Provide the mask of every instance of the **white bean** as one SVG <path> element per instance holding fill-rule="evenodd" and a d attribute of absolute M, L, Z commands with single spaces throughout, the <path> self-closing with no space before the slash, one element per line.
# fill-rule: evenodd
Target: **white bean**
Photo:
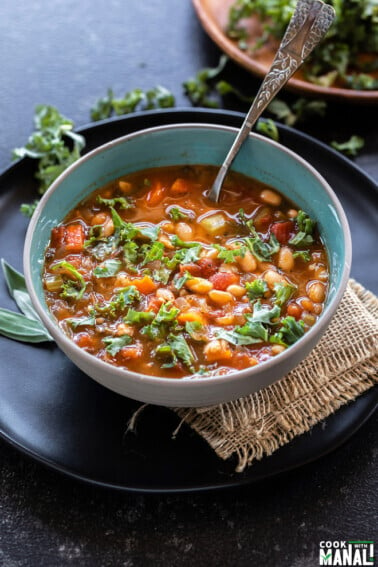
<path fill-rule="evenodd" d="M 260 194 L 260 200 L 269 205 L 275 206 L 279 206 L 280 205 L 282 201 L 282 197 L 277 193 L 276 192 L 269 189 L 264 189 Z"/>
<path fill-rule="evenodd" d="M 243 257 L 239 256 L 236 257 L 237 262 L 242 270 L 247 273 L 250 273 L 256 270 L 257 264 L 255 257 L 252 254 L 248 249 Z"/>
<path fill-rule="evenodd" d="M 184 241 L 190 241 L 193 236 L 193 230 L 189 224 L 183 222 L 179 222 L 176 226 L 176 233 L 179 238 Z"/>
<path fill-rule="evenodd" d="M 324 301 L 325 297 L 325 285 L 320 282 L 313 282 L 308 285 L 308 287 L 307 292 L 310 299 L 315 303 L 321 303 Z"/>
<path fill-rule="evenodd" d="M 286 272 L 290 272 L 294 267 L 295 260 L 293 256 L 292 250 L 288 247 L 286 246 L 282 246 L 279 251 L 278 256 L 278 267 L 284 271 Z"/>

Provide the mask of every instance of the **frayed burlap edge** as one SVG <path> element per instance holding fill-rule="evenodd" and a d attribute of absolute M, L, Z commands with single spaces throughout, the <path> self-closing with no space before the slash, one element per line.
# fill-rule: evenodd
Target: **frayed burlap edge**
<path fill-rule="evenodd" d="M 226 459 L 235 454 L 238 460 L 236 471 L 241 472 L 254 461 L 270 455 L 295 437 L 310 430 L 312 426 L 326 418 L 346 403 L 350 402 L 377 383 L 378 354 L 377 350 L 378 298 L 351 279 L 335 319 L 336 322 L 341 309 L 361 309 L 361 324 L 365 325 L 362 335 L 351 344 L 350 339 L 343 345 L 341 340 L 332 351 L 332 343 L 329 339 L 336 327 L 336 323 L 332 323 L 316 349 L 299 365 L 281 380 L 265 389 L 241 399 L 209 408 L 174 409 L 178 415 L 209 443 L 220 458 Z M 331 352 L 327 351 L 327 355 L 318 356 L 321 344 L 330 346 Z"/>

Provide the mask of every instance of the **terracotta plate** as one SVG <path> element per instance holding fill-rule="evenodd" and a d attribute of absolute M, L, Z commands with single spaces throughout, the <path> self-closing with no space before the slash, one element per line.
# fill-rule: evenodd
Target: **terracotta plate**
<path fill-rule="evenodd" d="M 228 38 L 224 31 L 228 20 L 228 11 L 235 0 L 193 0 L 193 4 L 203 28 L 217 45 L 223 51 L 233 60 L 254 74 L 263 77 L 269 69 L 278 45 L 273 41 L 257 51 L 251 56 L 239 48 L 237 42 Z M 378 104 L 378 90 L 370 91 L 355 90 L 336 87 L 324 87 L 307 82 L 299 70 L 288 83 L 287 88 L 293 91 L 306 95 L 311 95 L 343 100 L 350 102 Z M 257 18 L 250 18 L 245 24 L 250 38 L 249 42 L 253 43 L 256 38 L 260 36 L 261 26 Z"/>

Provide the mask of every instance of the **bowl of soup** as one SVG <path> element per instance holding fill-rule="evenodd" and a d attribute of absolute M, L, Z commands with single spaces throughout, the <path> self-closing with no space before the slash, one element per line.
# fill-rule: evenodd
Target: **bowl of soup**
<path fill-rule="evenodd" d="M 269 386 L 295 367 L 318 342 L 335 312 L 348 281 L 351 259 L 351 243 L 347 220 L 336 195 L 319 173 L 299 156 L 274 141 L 252 133 L 246 141 L 224 183 L 218 204 L 207 199 L 218 168 L 237 133 L 235 129 L 216 125 L 183 124 L 148 129 L 119 138 L 92 151 L 70 167 L 52 185 L 39 204 L 29 226 L 24 249 L 24 268 L 27 287 L 37 312 L 62 351 L 87 375 L 119 394 L 148 403 L 170 406 L 198 407 L 230 401 Z"/>

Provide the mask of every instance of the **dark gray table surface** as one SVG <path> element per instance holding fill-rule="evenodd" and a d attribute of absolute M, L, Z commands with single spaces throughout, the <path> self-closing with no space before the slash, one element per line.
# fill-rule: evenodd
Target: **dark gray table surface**
<path fill-rule="evenodd" d="M 354 538 L 373 539 L 377 534 L 377 417 L 376 413 L 347 443 L 326 457 L 278 478 L 256 485 L 220 492 L 179 495 L 143 495 L 111 492 L 79 483 L 48 469 L 24 456 L 4 442 L 0 443 L 0 565 L 8 567 L 51 566 L 120 566 L 129 567 L 151 565 L 271 565 L 298 567 L 318 565 L 319 541 Z M 0 170 L 9 166 L 11 148 L 22 145 L 31 131 L 34 108 L 37 103 L 53 104 L 80 126 L 89 122 L 89 109 L 111 86 L 118 96 L 136 87 L 146 89 L 161 84 L 174 91 L 178 107 L 189 105 L 180 84 L 202 67 L 215 65 L 220 53 L 200 27 L 189 0 L 107 0 L 49 0 L 30 2 L 1 1 L 0 6 L 0 53 L 1 83 L 0 106 Z M 364 107 L 338 103 L 330 105 L 328 117 L 302 126 L 303 130 L 327 142 L 334 138 L 343 140 L 356 133 L 365 137 L 366 145 L 355 162 L 374 179 L 378 181 L 378 106 Z M 229 64 L 225 76 L 247 92 L 254 93 L 259 82 L 234 64 Z M 228 101 L 228 108 L 241 109 L 236 101 Z"/>

